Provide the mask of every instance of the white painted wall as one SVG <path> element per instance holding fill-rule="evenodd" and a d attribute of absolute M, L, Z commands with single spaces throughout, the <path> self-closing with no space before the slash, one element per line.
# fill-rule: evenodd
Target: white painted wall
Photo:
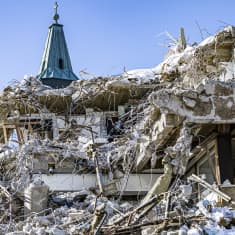
<path fill-rule="evenodd" d="M 40 176 L 35 174 L 33 177 L 36 179 L 40 178 L 49 186 L 50 190 L 55 191 L 77 191 L 90 188 L 91 187 L 97 187 L 97 180 L 95 174 L 85 174 L 81 175 L 69 174 L 55 174 L 51 175 L 41 174 Z M 161 174 L 131 174 L 128 181 L 126 189 L 124 194 L 128 195 L 128 194 L 132 195 L 133 194 L 143 193 L 149 191 L 157 179 Z M 112 183 L 109 181 L 107 176 L 102 176 L 102 183 L 105 184 Z M 119 192 L 122 188 L 123 180 L 123 179 L 116 183 Z"/>

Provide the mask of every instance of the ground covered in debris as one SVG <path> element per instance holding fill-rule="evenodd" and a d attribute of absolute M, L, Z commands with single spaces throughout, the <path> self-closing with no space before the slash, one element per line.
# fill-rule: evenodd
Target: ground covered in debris
<path fill-rule="evenodd" d="M 230 183 L 223 182 L 229 172 L 219 173 L 214 161 L 210 165 L 213 183 L 196 175 L 192 170 L 198 159 L 205 143 L 214 136 L 218 124 L 235 123 L 235 100 L 234 63 L 235 27 L 229 26 L 197 45 L 187 45 L 182 29 L 180 37 L 171 48 L 163 62 L 154 68 L 129 71 L 117 76 L 76 81 L 64 89 L 52 89 L 42 84 L 37 78 L 29 77 L 16 84 L 6 87 L 0 95 L 0 118 L 2 122 L 0 132 L 0 212 L 0 234 L 23 235 L 103 234 L 188 234 L 192 235 L 209 234 L 235 234 L 235 214 L 233 197 L 222 190 L 221 185 Z M 43 181 L 42 175 L 56 173 L 56 168 L 63 166 L 63 172 L 71 170 L 70 175 L 92 174 L 96 176 L 96 186 L 70 192 L 60 192 L 52 190 Z M 148 191 L 141 195 L 133 195 L 128 198 L 125 193 L 130 175 L 143 173 L 147 171 L 153 174 L 158 171 L 159 176 Z M 119 112 L 118 118 L 110 121 L 108 134 L 103 137 L 92 129 L 89 123 L 95 122 L 98 113 Z M 51 138 L 49 130 L 48 114 L 62 117 L 66 127 Z M 35 118 L 31 124 L 24 124 L 21 119 L 38 114 L 40 121 Z M 85 115 L 85 121 L 81 124 L 70 118 L 76 115 Z M 47 196 L 32 196 L 33 189 Z M 101 179 L 105 175 L 108 179 L 108 184 Z M 43 211 L 38 211 L 33 208 L 34 204 Z M 117 190 L 117 182 L 122 183 Z M 119 107 L 125 107 L 122 113 Z M 43 168 L 46 163 L 49 169 Z"/>

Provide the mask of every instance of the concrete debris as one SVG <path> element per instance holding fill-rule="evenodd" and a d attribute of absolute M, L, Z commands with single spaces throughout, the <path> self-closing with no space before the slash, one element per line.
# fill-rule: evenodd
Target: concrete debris
<path fill-rule="evenodd" d="M 111 234 L 235 234 L 234 188 L 235 176 L 235 93 L 234 68 L 235 28 L 231 26 L 226 28 L 196 45 L 187 45 L 183 27 L 179 39 L 173 39 L 174 43 L 163 62 L 154 68 L 126 71 L 118 76 L 104 77 L 75 81 L 65 88 L 56 90 L 44 85 L 38 78 L 26 77 L 21 81 L 5 88 L 0 95 L 0 234 L 24 235 Z"/>

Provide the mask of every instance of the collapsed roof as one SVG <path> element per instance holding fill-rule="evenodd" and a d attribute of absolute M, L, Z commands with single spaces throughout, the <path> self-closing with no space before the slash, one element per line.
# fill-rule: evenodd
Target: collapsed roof
<path fill-rule="evenodd" d="M 20 118 L 25 118 L 38 114 L 43 121 L 46 115 L 52 113 L 56 116 L 68 117 L 73 116 L 86 115 L 89 108 L 95 113 L 116 112 L 120 106 L 126 106 L 124 113 L 120 114 L 111 127 L 115 130 L 107 136 L 107 140 L 101 143 L 95 142 L 96 135 L 90 128 L 74 123 L 68 118 L 69 124 L 57 138 L 40 140 L 36 138 L 24 141 L 17 150 L 2 145 L 0 156 L 3 175 L 7 172 L 7 177 L 10 183 L 7 187 L 12 194 L 20 192 L 31 183 L 33 171 L 32 166 L 36 157 L 38 165 L 42 163 L 42 155 L 45 155 L 52 168 L 59 166 L 66 162 L 66 169 L 71 169 L 71 163 L 68 159 L 76 160 L 76 173 L 96 173 L 98 178 L 103 174 L 107 174 L 112 181 L 123 178 L 119 192 L 119 203 L 131 174 L 143 173 L 147 170 L 156 170 L 160 175 L 138 207 L 132 211 L 125 214 L 120 207 L 114 208 L 108 220 L 104 220 L 105 226 L 89 223 L 87 229 L 101 229 L 104 234 L 120 230 L 131 233 L 137 223 L 139 230 L 146 219 L 152 225 L 151 218 L 145 216 L 152 208 L 148 208 L 148 204 L 169 209 L 165 198 L 161 198 L 165 192 L 171 194 L 176 187 L 183 188 L 184 184 L 179 183 L 179 179 L 185 179 L 196 163 L 203 157 L 205 152 L 213 155 L 217 148 L 220 159 L 228 161 L 234 160 L 223 156 L 223 146 L 228 146 L 227 136 L 232 137 L 234 133 L 235 98 L 234 66 L 235 27 L 229 26 L 197 45 L 186 45 L 182 31 L 180 40 L 171 48 L 164 61 L 154 68 L 128 71 L 120 75 L 104 78 L 100 77 L 87 80 L 80 80 L 72 82 L 68 87 L 61 89 L 53 89 L 44 85 L 37 79 L 32 77 L 26 78 L 20 83 L 5 88 L 0 96 L 0 117 L 2 124 L 0 135 L 4 137 L 0 139 L 2 143 L 10 141 L 10 126 L 7 130 L 5 125 L 13 125 L 15 129 L 25 127 L 25 123 L 20 123 Z M 210 163 L 215 182 L 219 185 L 227 178 L 232 179 L 234 175 L 230 170 L 224 171 L 223 163 L 219 160 L 219 164 Z M 99 192 L 105 194 L 105 185 L 99 184 L 85 195 L 86 201 L 95 201 L 95 197 L 87 195 L 94 193 L 98 198 Z M 97 207 L 96 217 L 103 218 L 105 209 Z M 101 196 L 99 202 L 107 209 L 111 205 Z M 87 216 L 91 219 L 93 211 L 88 213 L 87 204 L 79 204 L 79 208 L 86 207 Z M 67 221 L 59 228 L 69 233 L 71 227 L 64 225 L 69 222 Z M 84 221 L 80 218 L 80 230 L 85 229 Z M 10 230 L 15 231 L 19 226 L 14 224 Z M 218 140 L 219 146 L 214 145 L 214 140 Z M 138 214 L 141 208 L 147 209 Z M 177 201 L 180 196 L 174 195 Z M 210 147 L 205 148 L 209 141 Z M 96 162 L 100 163 L 98 170 Z M 78 152 L 84 150 L 83 155 Z M 133 212 L 136 216 L 133 220 Z M 32 219 L 29 223 L 34 224 Z M 41 228 L 46 227 L 40 224 Z"/>

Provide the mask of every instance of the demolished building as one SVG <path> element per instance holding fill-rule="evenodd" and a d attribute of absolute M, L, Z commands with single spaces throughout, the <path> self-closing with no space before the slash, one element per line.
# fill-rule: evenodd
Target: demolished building
<path fill-rule="evenodd" d="M 53 26 L 51 26 L 41 68 L 43 76 L 25 78 L 17 84 L 5 88 L 0 96 L 0 117 L 1 203 L 0 234 L 162 234 L 218 234 L 222 231 L 234 232 L 234 211 L 217 205 L 233 206 L 235 169 L 235 94 L 234 71 L 235 28 L 230 25 L 197 45 L 187 45 L 182 29 L 180 40 L 171 48 L 164 61 L 154 68 L 129 71 L 117 76 L 93 78 L 89 80 L 75 79 L 67 50 L 61 55 L 51 56 L 58 51 L 49 50 L 54 38 L 63 36 L 58 20 L 57 7 Z M 56 81 L 70 75 L 74 77 L 68 84 L 62 84 L 60 89 L 54 89 Z M 61 32 L 52 37 L 53 31 Z M 68 47 L 62 39 L 63 48 Z M 229 180 L 229 184 L 222 184 Z"/>

